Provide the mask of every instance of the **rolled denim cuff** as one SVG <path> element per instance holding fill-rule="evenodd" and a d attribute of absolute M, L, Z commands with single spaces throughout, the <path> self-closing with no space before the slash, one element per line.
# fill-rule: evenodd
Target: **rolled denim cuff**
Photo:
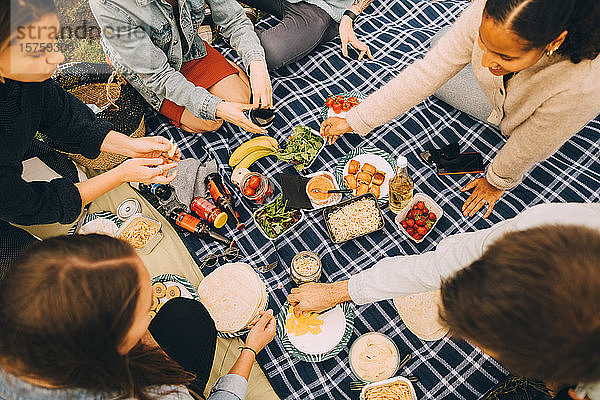
<path fill-rule="evenodd" d="M 250 64 L 253 61 L 259 60 L 264 61 L 266 61 L 265 52 L 264 54 L 264 49 L 261 47 L 260 49 L 256 49 L 249 51 L 245 54 L 242 57 L 242 61 L 246 71 L 249 72 Z"/>
<path fill-rule="evenodd" d="M 248 384 L 245 378 L 239 375 L 235 374 L 228 374 L 221 377 L 216 383 L 213 387 L 211 391 L 211 398 L 212 394 L 220 392 L 228 392 L 233 395 L 240 399 L 244 399 L 247 389 Z"/>
<path fill-rule="evenodd" d="M 216 110 L 219 103 L 223 100 L 217 96 L 209 93 L 203 92 L 199 99 L 193 103 L 193 107 L 187 107 L 192 114 L 197 117 L 201 119 L 210 120 L 216 120 Z"/>

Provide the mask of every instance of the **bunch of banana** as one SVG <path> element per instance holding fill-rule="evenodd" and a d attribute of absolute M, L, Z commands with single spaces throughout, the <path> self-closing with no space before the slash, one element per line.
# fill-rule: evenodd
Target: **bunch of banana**
<path fill-rule="evenodd" d="M 249 168 L 254 162 L 263 157 L 271 155 L 276 155 L 278 152 L 278 143 L 274 138 L 265 135 L 253 138 L 245 142 L 236 149 L 231 155 L 229 161 L 229 165 L 236 168 L 234 169 L 243 168 Z"/>

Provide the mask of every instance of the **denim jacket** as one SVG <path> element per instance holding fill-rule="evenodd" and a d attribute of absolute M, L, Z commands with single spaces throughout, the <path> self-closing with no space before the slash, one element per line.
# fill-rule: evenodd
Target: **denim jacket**
<path fill-rule="evenodd" d="M 180 23 L 184 38 L 180 37 L 172 6 L 164 0 L 89 0 L 92 11 L 102 30 L 102 41 L 104 49 L 112 63 L 155 109 L 159 110 L 164 99 L 168 99 L 186 108 L 198 118 L 214 120 L 217 106 L 221 99 L 211 94 L 205 88 L 197 87 L 186 79 L 179 71 L 184 62 L 204 57 L 206 53 L 205 45 L 197 32 L 204 19 L 205 0 L 178 0 Z M 211 10 L 214 22 L 221 27 L 224 36 L 241 57 L 247 71 L 251 61 L 265 59 L 264 51 L 250 21 L 236 0 L 206 0 Z M 182 41 L 186 42 L 187 46 L 182 46 Z M 185 47 L 188 51 L 182 54 Z"/>
<path fill-rule="evenodd" d="M 24 381 L 0 368 L 0 400 L 113 400 L 117 399 L 124 400 L 128 400 L 128 398 L 109 393 L 93 392 L 83 389 L 51 389 L 33 385 Z M 220 378 L 213 387 L 208 400 L 243 400 L 247 389 L 247 380 L 239 375 L 229 374 Z M 194 400 L 185 387 L 171 386 L 163 386 L 150 393 L 155 395 L 156 399 L 165 400 Z M 165 395 L 160 395 L 163 391 Z"/>

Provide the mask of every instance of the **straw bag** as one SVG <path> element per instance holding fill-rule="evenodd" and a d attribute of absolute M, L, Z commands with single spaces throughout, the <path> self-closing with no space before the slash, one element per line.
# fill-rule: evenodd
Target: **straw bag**
<path fill-rule="evenodd" d="M 83 62 L 68 64 L 61 66 L 53 78 L 66 90 L 92 108 L 98 118 L 112 122 L 114 130 L 134 138 L 145 136 L 144 112 L 146 105 L 145 101 L 137 91 L 109 64 L 99 64 Z M 121 163 L 128 157 L 111 153 L 102 152 L 96 159 L 89 159 L 78 154 L 67 153 L 69 157 L 82 166 L 93 169 L 111 169 Z"/>

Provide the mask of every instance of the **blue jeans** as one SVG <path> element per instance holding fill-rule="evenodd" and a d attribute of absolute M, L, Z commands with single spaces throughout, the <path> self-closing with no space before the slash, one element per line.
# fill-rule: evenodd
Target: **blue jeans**
<path fill-rule="evenodd" d="M 290 3 L 283 0 L 242 0 L 245 4 L 270 14 L 281 20 L 278 24 L 270 29 L 259 31 L 257 33 L 265 52 L 266 61 L 269 69 L 274 70 L 303 58 L 320 44 L 334 38 L 338 33 L 338 24 L 331 18 L 327 12 L 314 5 L 305 2 L 295 3 Z"/>

